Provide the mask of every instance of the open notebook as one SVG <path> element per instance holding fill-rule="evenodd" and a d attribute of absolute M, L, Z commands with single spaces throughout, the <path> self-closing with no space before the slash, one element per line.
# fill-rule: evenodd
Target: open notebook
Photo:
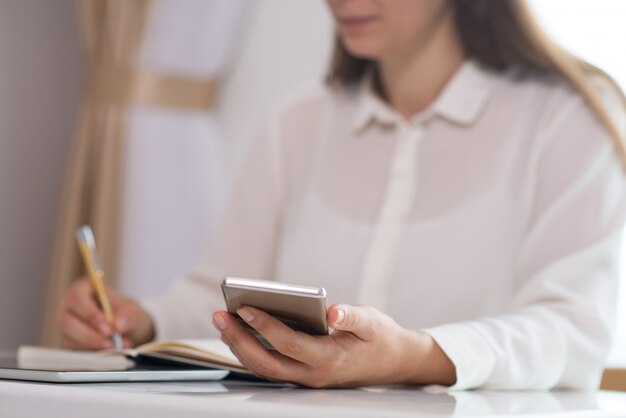
<path fill-rule="evenodd" d="M 226 345 L 217 339 L 206 339 L 204 340 L 182 340 L 166 342 L 157 342 L 145 344 L 136 348 L 120 351 L 111 350 L 95 351 L 80 351 L 31 346 L 21 346 L 18 350 L 18 367 L 32 369 L 59 370 L 126 370 L 135 366 L 136 362 L 157 361 L 171 361 L 196 366 L 223 369 L 245 374 L 251 374 L 230 351 Z"/>

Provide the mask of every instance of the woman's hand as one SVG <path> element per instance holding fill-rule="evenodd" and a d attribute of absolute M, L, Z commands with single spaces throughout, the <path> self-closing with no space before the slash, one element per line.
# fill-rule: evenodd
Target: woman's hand
<path fill-rule="evenodd" d="M 267 350 L 226 311 L 216 311 L 213 316 L 213 324 L 222 334 L 221 338 L 245 366 L 257 375 L 274 380 L 287 381 L 311 387 L 348 387 L 390 383 L 408 383 L 427 384 L 436 383 L 450 385 L 456 381 L 455 370 L 453 364 L 428 334 L 406 330 L 395 323 L 392 318 L 368 306 L 333 305 L 328 311 L 328 323 L 335 331 L 329 336 L 313 336 L 293 330 L 263 311 L 250 307 L 243 307 L 238 310 L 239 316 L 262 335 L 277 351 Z"/>
<path fill-rule="evenodd" d="M 57 323 L 62 336 L 62 345 L 67 348 L 78 349 L 104 349 L 113 348 L 111 333 L 115 331 L 121 333 L 125 347 L 132 347 L 149 341 L 154 338 L 154 330 L 151 317 L 134 301 L 122 296 L 111 289 L 107 289 L 108 294 L 115 317 L 115 325 L 107 322 L 102 311 L 99 307 L 95 293 L 87 278 L 81 278 L 74 282 L 65 294 L 57 318 Z"/>

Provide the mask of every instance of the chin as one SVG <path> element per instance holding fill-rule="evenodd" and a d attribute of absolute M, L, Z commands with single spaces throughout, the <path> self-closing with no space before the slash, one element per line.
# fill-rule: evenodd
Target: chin
<path fill-rule="evenodd" d="M 381 47 L 375 42 L 370 39 L 364 39 L 364 37 L 352 36 L 346 37 L 342 37 L 343 44 L 348 52 L 355 57 L 373 60 L 380 58 L 381 54 Z"/>

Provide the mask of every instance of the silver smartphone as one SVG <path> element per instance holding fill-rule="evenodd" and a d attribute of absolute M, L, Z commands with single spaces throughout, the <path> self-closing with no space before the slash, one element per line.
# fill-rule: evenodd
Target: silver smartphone
<path fill-rule="evenodd" d="M 227 276 L 223 280 L 221 285 L 227 310 L 255 335 L 260 336 L 237 316 L 237 309 L 244 305 L 254 307 L 264 311 L 278 319 L 293 329 L 299 331 L 314 335 L 328 335 L 326 300 L 326 293 L 325 288 L 283 283 L 272 281 L 232 277 Z"/>

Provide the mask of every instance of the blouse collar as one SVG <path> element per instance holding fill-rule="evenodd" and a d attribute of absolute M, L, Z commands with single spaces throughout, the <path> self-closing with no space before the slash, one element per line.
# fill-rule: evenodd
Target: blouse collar
<path fill-rule="evenodd" d="M 410 123 L 418 123 L 436 115 L 461 125 L 471 125 L 477 120 L 486 105 L 495 85 L 496 74 L 471 60 L 466 60 L 445 87 L 438 97 L 429 108 L 417 114 L 411 119 Z M 373 91 L 371 75 L 368 75 L 361 84 L 358 95 L 358 101 L 353 124 L 353 130 L 360 131 L 374 121 L 383 124 L 394 125 L 400 123 L 406 123 L 400 115 L 387 104 Z"/>

